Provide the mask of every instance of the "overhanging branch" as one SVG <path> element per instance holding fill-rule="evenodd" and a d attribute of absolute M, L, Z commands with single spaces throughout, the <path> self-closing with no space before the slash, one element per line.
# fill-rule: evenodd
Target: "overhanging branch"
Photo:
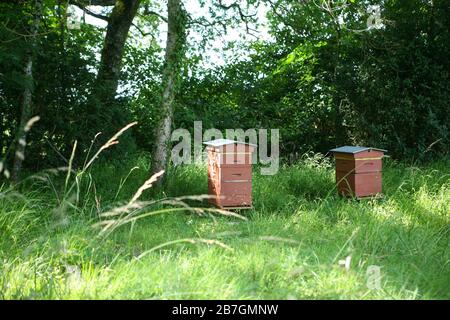
<path fill-rule="evenodd" d="M 92 10 L 87 9 L 86 6 L 81 3 L 77 2 L 73 2 L 73 4 L 80 8 L 82 10 L 87 14 L 94 17 L 105 21 L 109 21 L 109 18 L 106 16 L 99 14 L 96 13 L 91 11 Z"/>
<path fill-rule="evenodd" d="M 256 31 L 256 30 L 249 27 L 249 23 L 251 22 L 252 18 L 256 16 L 257 12 L 249 14 L 249 13 L 244 12 L 244 11 L 241 7 L 238 2 L 234 2 L 228 5 L 224 5 L 223 0 L 218 0 L 218 3 L 214 4 L 225 11 L 233 9 L 237 11 L 238 14 L 240 19 L 245 25 L 246 30 L 247 34 L 249 34 L 256 37 L 255 35 L 250 32 L 252 31 Z"/>
<path fill-rule="evenodd" d="M 142 14 L 139 15 L 142 16 L 155 16 L 162 20 L 163 21 L 167 23 L 168 23 L 168 19 L 159 13 L 155 11 L 150 10 L 147 5 L 146 5 Z"/>
<path fill-rule="evenodd" d="M 233 9 L 233 8 L 237 10 L 241 19 L 243 21 L 255 16 L 256 16 L 257 13 L 250 14 L 244 13 L 244 12 L 241 7 L 237 2 L 233 2 L 232 4 L 228 5 L 223 4 L 223 0 L 218 0 L 218 4 L 216 5 L 225 10 Z"/>
<path fill-rule="evenodd" d="M 68 2 L 71 2 L 77 5 L 88 6 L 92 5 L 93 6 L 114 6 L 116 2 L 116 0 L 78 0 L 77 2 L 78 4 L 74 3 L 76 2 L 70 1 Z"/>

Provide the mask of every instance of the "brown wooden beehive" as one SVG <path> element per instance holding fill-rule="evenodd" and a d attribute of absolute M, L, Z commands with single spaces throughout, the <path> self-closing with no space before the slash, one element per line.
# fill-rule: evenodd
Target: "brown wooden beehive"
<path fill-rule="evenodd" d="M 204 142 L 207 146 L 208 158 L 208 192 L 211 197 L 209 202 L 220 208 L 252 208 L 252 155 L 255 149 L 256 145 L 225 139 L 218 139 L 212 141 Z"/>
<path fill-rule="evenodd" d="M 334 155 L 336 162 L 336 181 L 339 194 L 346 196 L 353 196 L 359 198 L 369 197 L 381 195 L 382 191 L 382 159 L 386 150 L 367 147 L 349 146 L 342 147 L 330 150 Z"/>

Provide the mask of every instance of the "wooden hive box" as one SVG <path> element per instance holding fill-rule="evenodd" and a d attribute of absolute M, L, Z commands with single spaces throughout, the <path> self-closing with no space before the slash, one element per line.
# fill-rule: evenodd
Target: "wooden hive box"
<path fill-rule="evenodd" d="M 336 181 L 339 194 L 346 196 L 353 196 L 359 198 L 369 197 L 381 195 L 382 191 L 382 159 L 386 150 L 368 147 L 350 146 L 345 146 L 330 150 L 334 155 L 336 162 Z"/>
<path fill-rule="evenodd" d="M 211 141 L 205 142 L 206 148 L 208 155 L 208 192 L 211 197 L 209 202 L 220 208 L 252 208 L 252 158 L 256 145 L 246 143 L 227 139 L 218 139 Z"/>

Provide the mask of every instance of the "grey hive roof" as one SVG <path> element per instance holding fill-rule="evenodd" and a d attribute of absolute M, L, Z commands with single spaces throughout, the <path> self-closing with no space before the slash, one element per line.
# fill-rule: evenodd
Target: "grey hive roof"
<path fill-rule="evenodd" d="M 257 147 L 257 145 L 255 144 L 238 141 L 227 139 L 218 139 L 210 141 L 209 141 L 202 143 L 209 146 L 217 147 L 225 145 L 234 144 L 243 144 L 252 146 Z"/>
<path fill-rule="evenodd" d="M 369 147 L 355 146 L 342 146 L 344 147 L 335 148 L 330 150 L 330 152 L 337 153 L 345 153 L 354 154 L 369 150 L 381 151 L 382 152 L 387 152 L 387 150 Z"/>

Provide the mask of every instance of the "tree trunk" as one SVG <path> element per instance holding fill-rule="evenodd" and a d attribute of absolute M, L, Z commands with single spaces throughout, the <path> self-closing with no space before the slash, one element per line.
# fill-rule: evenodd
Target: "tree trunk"
<path fill-rule="evenodd" d="M 157 127 L 156 136 L 156 143 L 152 168 L 153 172 L 158 172 L 161 170 L 166 170 L 168 165 L 168 160 L 169 148 L 174 109 L 174 101 L 179 81 L 181 65 L 184 55 L 184 48 L 186 40 L 186 14 L 182 5 L 181 0 L 168 0 L 168 30 L 166 44 L 165 59 L 163 71 L 163 88 L 161 106 L 161 118 Z"/>
<path fill-rule="evenodd" d="M 27 133 L 29 128 L 26 127 L 27 122 L 29 121 L 32 113 L 32 102 L 33 80 L 33 66 L 34 54 L 36 43 L 36 39 L 41 19 L 42 11 L 42 0 L 34 0 L 33 19 L 30 28 L 30 43 L 26 57 L 24 72 L 25 77 L 27 80 L 23 93 L 21 108 L 21 112 L 15 147 L 15 152 L 11 178 L 13 182 L 18 182 L 19 176 L 25 156 L 25 150 Z"/>
<path fill-rule="evenodd" d="M 94 95 L 101 107 L 105 107 L 109 102 L 114 102 L 119 79 L 124 48 L 127 36 L 133 20 L 139 7 L 141 0 L 117 0 L 111 13 L 108 19 L 108 23 L 107 30 L 101 54 L 101 60 L 94 90 Z"/>
<path fill-rule="evenodd" d="M 103 43 L 98 71 L 84 114 L 80 115 L 80 121 L 84 122 L 85 131 L 77 133 L 76 138 L 81 148 L 86 150 L 90 149 L 93 137 L 99 132 L 103 133 L 96 141 L 92 147 L 96 149 L 108 139 L 119 129 L 125 125 L 122 114 L 117 105 L 116 97 L 122 64 L 122 60 L 127 37 L 134 18 L 139 8 L 141 0 L 116 0 L 112 9 L 107 19 L 108 23 L 105 37 Z M 109 5 L 110 1 L 96 1 L 100 4 Z"/>

